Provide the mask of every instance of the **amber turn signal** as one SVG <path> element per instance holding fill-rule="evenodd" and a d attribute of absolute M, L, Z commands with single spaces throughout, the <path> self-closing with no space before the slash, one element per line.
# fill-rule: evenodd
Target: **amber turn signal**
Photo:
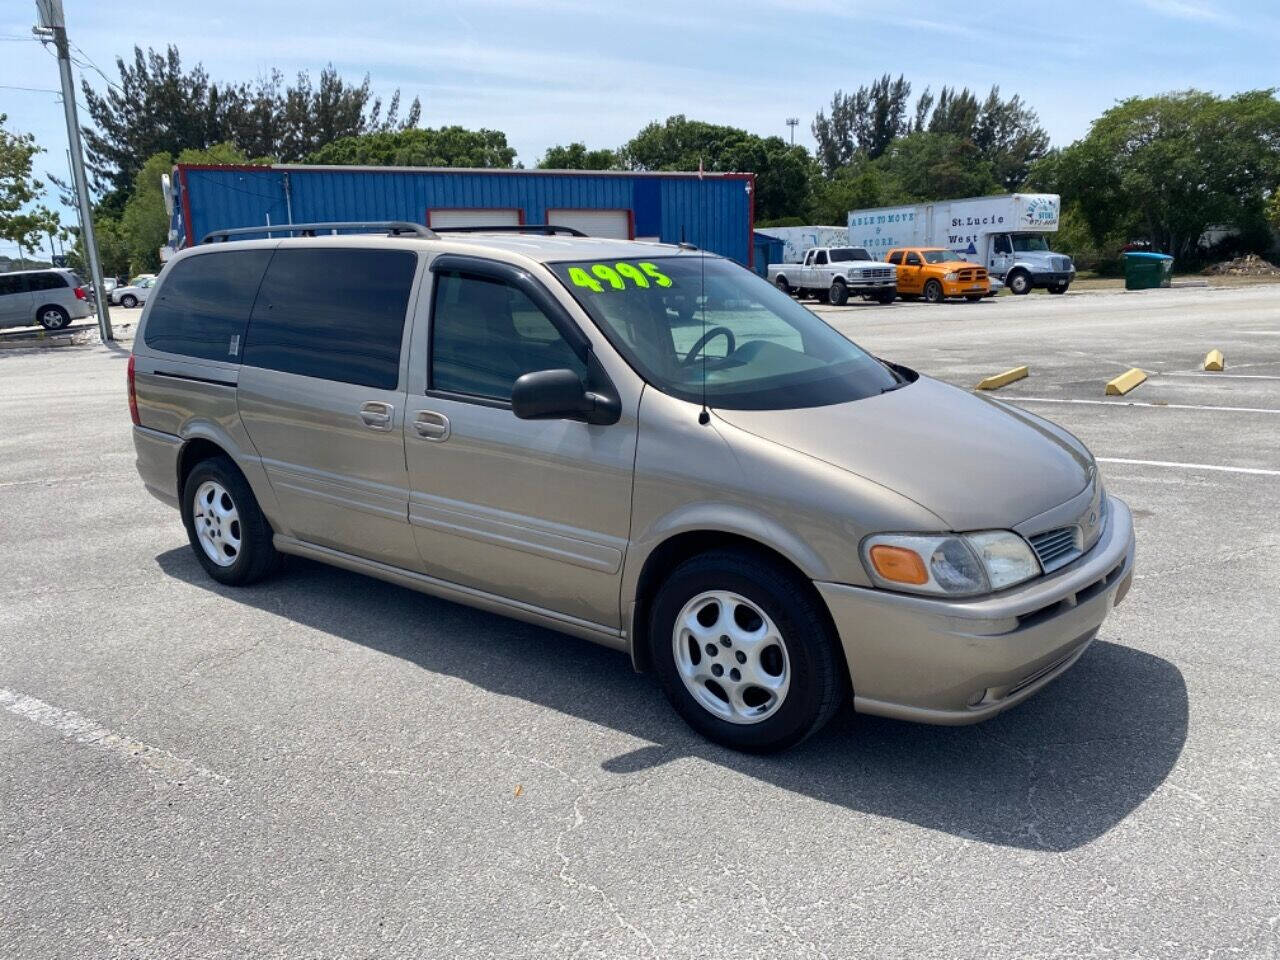
<path fill-rule="evenodd" d="M 869 555 L 877 573 L 887 581 L 914 585 L 922 585 L 928 582 L 929 576 L 923 559 L 915 551 L 901 547 L 879 544 L 870 548 Z"/>

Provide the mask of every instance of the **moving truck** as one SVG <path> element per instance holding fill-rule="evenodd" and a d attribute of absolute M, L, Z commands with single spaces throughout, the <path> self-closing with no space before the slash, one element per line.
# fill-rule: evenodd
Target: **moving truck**
<path fill-rule="evenodd" d="M 1050 249 L 1050 237 L 1059 227 L 1060 197 L 1054 194 L 1008 194 L 920 204 L 851 211 L 848 216 L 848 233 L 851 244 L 862 246 L 881 258 L 890 248 L 918 246 L 944 247 L 968 261 L 982 265 L 1016 294 L 1027 294 L 1035 287 L 1047 288 L 1051 293 L 1064 294 L 1076 275 L 1071 258 Z"/>
<path fill-rule="evenodd" d="M 812 226 L 755 228 L 755 232 L 767 235 L 782 241 L 785 246 L 781 262 L 798 264 L 802 263 L 808 250 L 817 247 L 849 247 L 849 234 L 846 226 L 834 226 L 814 225 Z"/>

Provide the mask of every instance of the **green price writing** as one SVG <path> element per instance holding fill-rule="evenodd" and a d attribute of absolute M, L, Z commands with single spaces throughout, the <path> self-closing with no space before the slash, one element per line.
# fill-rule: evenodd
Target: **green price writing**
<path fill-rule="evenodd" d="M 624 290 L 629 283 L 638 288 L 650 288 L 651 284 L 661 288 L 672 287 L 672 280 L 658 269 L 652 262 L 617 262 L 612 265 L 600 263 L 590 265 L 590 270 L 575 266 L 568 269 L 569 279 L 575 286 L 585 288 L 595 293 L 603 293 L 606 286 L 613 290 Z"/>

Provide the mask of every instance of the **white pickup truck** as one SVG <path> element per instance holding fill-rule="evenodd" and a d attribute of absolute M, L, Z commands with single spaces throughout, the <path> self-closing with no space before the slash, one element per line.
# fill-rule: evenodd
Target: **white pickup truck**
<path fill-rule="evenodd" d="M 896 298 L 896 266 L 874 260 L 864 247 L 816 247 L 807 251 L 801 264 L 769 264 L 767 278 L 781 291 L 802 296 L 809 293 L 821 301 L 842 306 L 851 294 L 889 304 Z"/>

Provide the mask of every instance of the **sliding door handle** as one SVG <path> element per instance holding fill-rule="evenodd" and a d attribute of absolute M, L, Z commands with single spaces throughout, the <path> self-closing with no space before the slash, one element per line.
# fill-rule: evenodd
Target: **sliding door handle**
<path fill-rule="evenodd" d="M 374 401 L 364 403 L 360 409 L 360 418 L 367 427 L 378 430 L 391 430 L 394 408 L 391 404 Z"/>

